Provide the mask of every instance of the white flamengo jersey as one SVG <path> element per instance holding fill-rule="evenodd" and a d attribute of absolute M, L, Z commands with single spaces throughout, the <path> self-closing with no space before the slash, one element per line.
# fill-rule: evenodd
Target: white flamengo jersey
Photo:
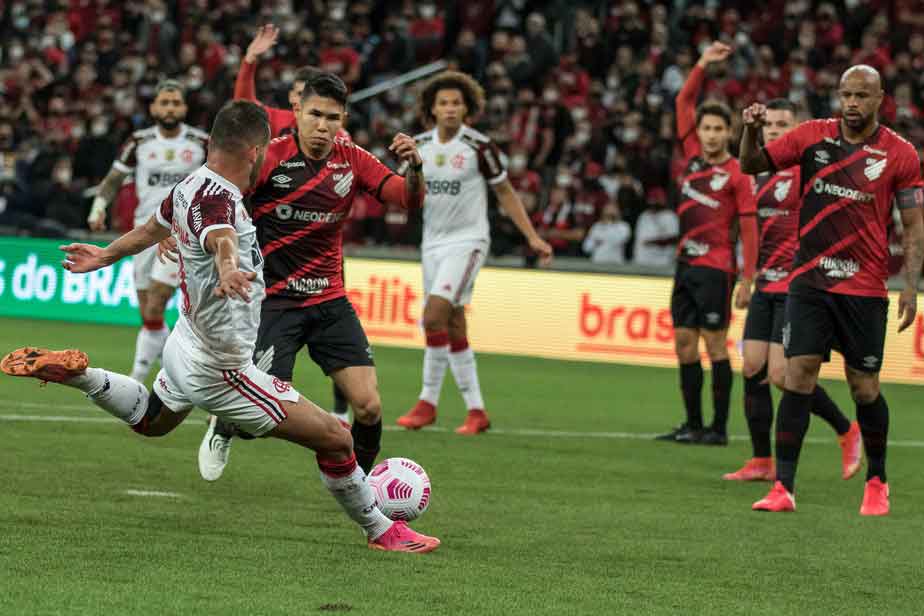
<path fill-rule="evenodd" d="M 182 123 L 179 134 L 171 139 L 162 136 L 157 126 L 135 131 L 123 145 L 113 165 L 114 169 L 125 174 L 133 174 L 139 203 L 134 214 L 135 227 L 147 222 L 174 186 L 203 164 L 206 158 L 208 133 Z"/>
<path fill-rule="evenodd" d="M 156 211 L 157 222 L 170 229 L 177 242 L 179 257 L 179 285 L 181 292 L 180 318 L 172 335 L 180 336 L 183 348 L 187 349 L 196 362 L 218 369 L 233 369 L 248 365 L 251 361 L 255 346 L 260 318 L 260 307 L 265 294 L 262 266 L 263 262 L 256 236 L 256 229 L 243 203 L 242 195 L 236 186 L 203 165 L 175 187 Z M 233 228 L 238 237 L 239 269 L 245 272 L 255 272 L 258 276 L 251 282 L 250 303 L 234 298 L 219 298 L 213 294 L 220 281 L 213 255 L 205 250 L 205 241 L 208 233 L 221 228 Z"/>
<path fill-rule="evenodd" d="M 422 249 L 463 241 L 490 241 L 490 231 L 487 214 L 487 183 L 493 186 L 507 180 L 507 174 L 498 149 L 491 139 L 467 126 L 463 125 L 454 137 L 446 143 L 440 143 L 436 129 L 414 137 L 423 163 L 423 173 L 427 188 L 423 212 L 424 223 Z"/>

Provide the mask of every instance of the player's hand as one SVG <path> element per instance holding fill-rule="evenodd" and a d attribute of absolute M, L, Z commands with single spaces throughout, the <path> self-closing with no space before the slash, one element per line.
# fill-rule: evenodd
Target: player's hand
<path fill-rule="evenodd" d="M 723 61 L 728 58 L 732 51 L 732 48 L 728 45 L 719 41 L 715 41 L 707 47 L 700 57 L 699 64 L 703 67 L 711 63 Z"/>
<path fill-rule="evenodd" d="M 742 116 L 744 125 L 750 127 L 757 129 L 761 128 L 765 123 L 766 113 L 767 111 L 766 106 L 760 103 L 754 103 L 743 111 Z"/>
<path fill-rule="evenodd" d="M 62 265 L 65 269 L 74 273 L 85 273 L 97 270 L 111 264 L 111 260 L 108 256 L 104 248 L 94 245 L 79 243 L 74 243 L 58 247 L 66 253 L 66 258 L 62 261 Z"/>
<path fill-rule="evenodd" d="M 245 60 L 250 63 L 256 62 L 257 58 L 275 45 L 278 39 L 279 29 L 272 24 L 266 24 L 258 29 L 256 36 L 248 46 L 245 55 Z"/>
<path fill-rule="evenodd" d="M 898 331 L 900 333 L 909 327 L 915 320 L 917 312 L 917 291 L 913 288 L 907 288 L 902 291 L 899 297 L 898 316 L 900 320 Z"/>
<path fill-rule="evenodd" d="M 415 140 L 411 137 L 403 133 L 398 133 L 394 138 L 388 149 L 400 159 L 408 163 L 413 167 L 419 166 L 423 162 L 417 149 Z"/>
<path fill-rule="evenodd" d="M 105 211 L 101 212 L 92 212 L 92 210 L 87 220 L 89 228 L 93 231 L 98 232 L 104 231 L 107 229 L 106 220 L 106 215 Z"/>
<path fill-rule="evenodd" d="M 530 249 L 538 255 L 540 266 L 548 266 L 553 260 L 553 250 L 550 244 L 538 236 L 533 237 L 535 238 L 530 238 L 528 242 Z"/>
<path fill-rule="evenodd" d="M 239 270 L 232 270 L 221 277 L 219 285 L 213 293 L 218 297 L 225 297 L 233 299 L 237 298 L 249 303 L 250 299 L 249 292 L 253 286 L 249 283 L 256 278 L 256 272 L 243 272 Z"/>
<path fill-rule="evenodd" d="M 178 250 L 176 241 L 174 237 L 170 236 L 158 243 L 157 248 L 157 257 L 161 263 L 166 263 L 167 261 L 178 262 Z"/>
<path fill-rule="evenodd" d="M 738 286 L 735 296 L 735 307 L 739 309 L 744 309 L 749 306 L 752 295 L 752 281 L 748 279 L 742 279 Z"/>

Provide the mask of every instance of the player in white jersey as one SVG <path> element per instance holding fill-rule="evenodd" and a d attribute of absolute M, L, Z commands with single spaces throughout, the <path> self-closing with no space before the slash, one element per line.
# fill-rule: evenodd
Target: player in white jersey
<path fill-rule="evenodd" d="M 425 85 L 420 98 L 420 115 L 435 128 L 417 137 L 427 189 L 424 207 L 422 254 L 425 300 L 423 321 L 426 337 L 423 371 L 423 387 L 417 403 L 408 413 L 398 419 L 398 424 L 409 429 L 417 429 L 433 423 L 446 368 L 450 367 L 468 410 L 466 420 L 455 432 L 466 435 L 478 434 L 491 426 L 484 407 L 473 351 L 469 348 L 464 308 L 471 300 L 475 279 L 487 256 L 490 234 L 487 212 L 488 203 L 487 184 L 491 186 L 499 203 L 527 240 L 530 249 L 539 254 L 544 264 L 552 258 L 552 249 L 535 231 L 515 190 L 508 179 L 498 148 L 489 138 L 466 125 L 466 121 L 479 115 L 484 105 L 484 91 L 476 81 L 464 73 L 448 71 L 437 75 Z"/>
<path fill-rule="evenodd" d="M 115 198 L 125 178 L 133 174 L 139 202 L 134 215 L 134 226 L 140 226 L 148 221 L 175 184 L 202 165 L 205 160 L 208 137 L 207 133 L 182 123 L 187 111 L 182 84 L 173 80 L 167 80 L 158 84 L 149 111 L 156 125 L 133 133 L 123 146 L 110 171 L 99 186 L 88 221 L 92 230 L 105 230 L 106 208 Z M 131 377 L 143 382 L 155 360 L 160 357 L 169 332 L 164 322 L 165 309 L 177 286 L 177 265 L 171 262 L 162 262 L 156 258 L 156 248 L 137 254 L 133 260 L 134 280 L 143 325 L 138 334 Z"/>
<path fill-rule="evenodd" d="M 165 348 L 163 365 L 150 392 L 136 379 L 90 366 L 86 354 L 77 350 L 53 351 L 28 347 L 12 352 L 0 361 L 0 370 L 9 375 L 32 377 L 77 388 L 104 410 L 122 420 L 143 436 L 162 436 L 176 428 L 195 405 L 257 436 L 273 436 L 315 450 L 322 481 L 350 516 L 365 531 L 370 548 L 389 551 L 428 552 L 439 547 L 439 540 L 413 532 L 404 522 L 392 522 L 376 507 L 374 495 L 354 457 L 351 435 L 338 420 L 298 394 L 290 385 L 256 368 L 252 361 L 264 288 L 260 250 L 256 241 L 256 230 L 242 202 L 241 192 L 253 185 L 263 161 L 270 136 L 266 111 L 249 101 L 231 101 L 216 115 L 207 163 L 175 187 L 147 222 L 103 248 L 86 244 L 65 245 L 65 268 L 75 273 L 91 272 L 152 246 L 172 235 L 178 244 L 182 315 Z"/>

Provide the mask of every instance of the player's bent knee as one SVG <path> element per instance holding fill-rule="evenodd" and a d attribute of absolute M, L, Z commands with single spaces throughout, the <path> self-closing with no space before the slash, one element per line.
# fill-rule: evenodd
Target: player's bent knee
<path fill-rule="evenodd" d="M 140 422 L 131 426 L 132 430 L 141 435 L 147 437 L 160 437 L 167 434 L 180 423 L 187 413 L 179 414 L 175 414 L 165 406 L 153 390 L 149 392 L 147 409 Z"/>
<path fill-rule="evenodd" d="M 332 421 L 326 424 L 326 430 L 319 442 L 316 451 L 319 457 L 336 461 L 349 459 L 352 454 L 353 448 L 353 443 L 352 436 L 349 430 L 342 425 L 335 419 L 331 417 Z"/>
<path fill-rule="evenodd" d="M 785 379 L 786 371 L 785 364 L 781 366 L 775 366 L 770 369 L 769 374 L 769 380 L 771 384 L 779 389 L 783 389 L 785 385 Z"/>
<path fill-rule="evenodd" d="M 760 373 L 765 367 L 766 363 L 751 359 L 750 360 L 746 355 L 742 364 L 742 376 L 747 379 L 754 377 Z"/>

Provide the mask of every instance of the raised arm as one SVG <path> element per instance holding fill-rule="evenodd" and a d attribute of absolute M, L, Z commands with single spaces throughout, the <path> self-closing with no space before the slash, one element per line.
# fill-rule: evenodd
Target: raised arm
<path fill-rule="evenodd" d="M 407 209 L 422 207 L 426 192 L 422 169 L 423 165 L 422 161 L 413 138 L 400 132 L 394 138 L 389 148 L 402 162 L 407 171 L 403 179 L 398 176 L 391 176 L 384 185 L 381 192 L 382 200 L 387 203 L 396 204 Z"/>
<path fill-rule="evenodd" d="M 234 99 L 241 99 L 257 102 L 255 84 L 255 75 L 258 58 L 277 43 L 279 31 L 273 24 L 266 24 L 258 29 L 256 36 L 248 46 L 234 85 Z"/>
<path fill-rule="evenodd" d="M 754 103 L 743 111 L 743 129 L 739 152 L 739 160 L 741 168 L 744 173 L 754 175 L 772 170 L 773 167 L 760 144 L 760 133 L 765 122 L 766 112 L 766 107 L 759 103 Z"/>
<path fill-rule="evenodd" d="M 696 133 L 696 105 L 705 80 L 705 70 L 708 64 L 725 60 L 731 54 L 731 47 L 721 42 L 713 42 L 703 53 L 697 63 L 691 70 L 676 98 L 676 110 L 677 136 L 683 146 L 685 156 L 691 156 L 698 153 L 699 143 Z"/>

